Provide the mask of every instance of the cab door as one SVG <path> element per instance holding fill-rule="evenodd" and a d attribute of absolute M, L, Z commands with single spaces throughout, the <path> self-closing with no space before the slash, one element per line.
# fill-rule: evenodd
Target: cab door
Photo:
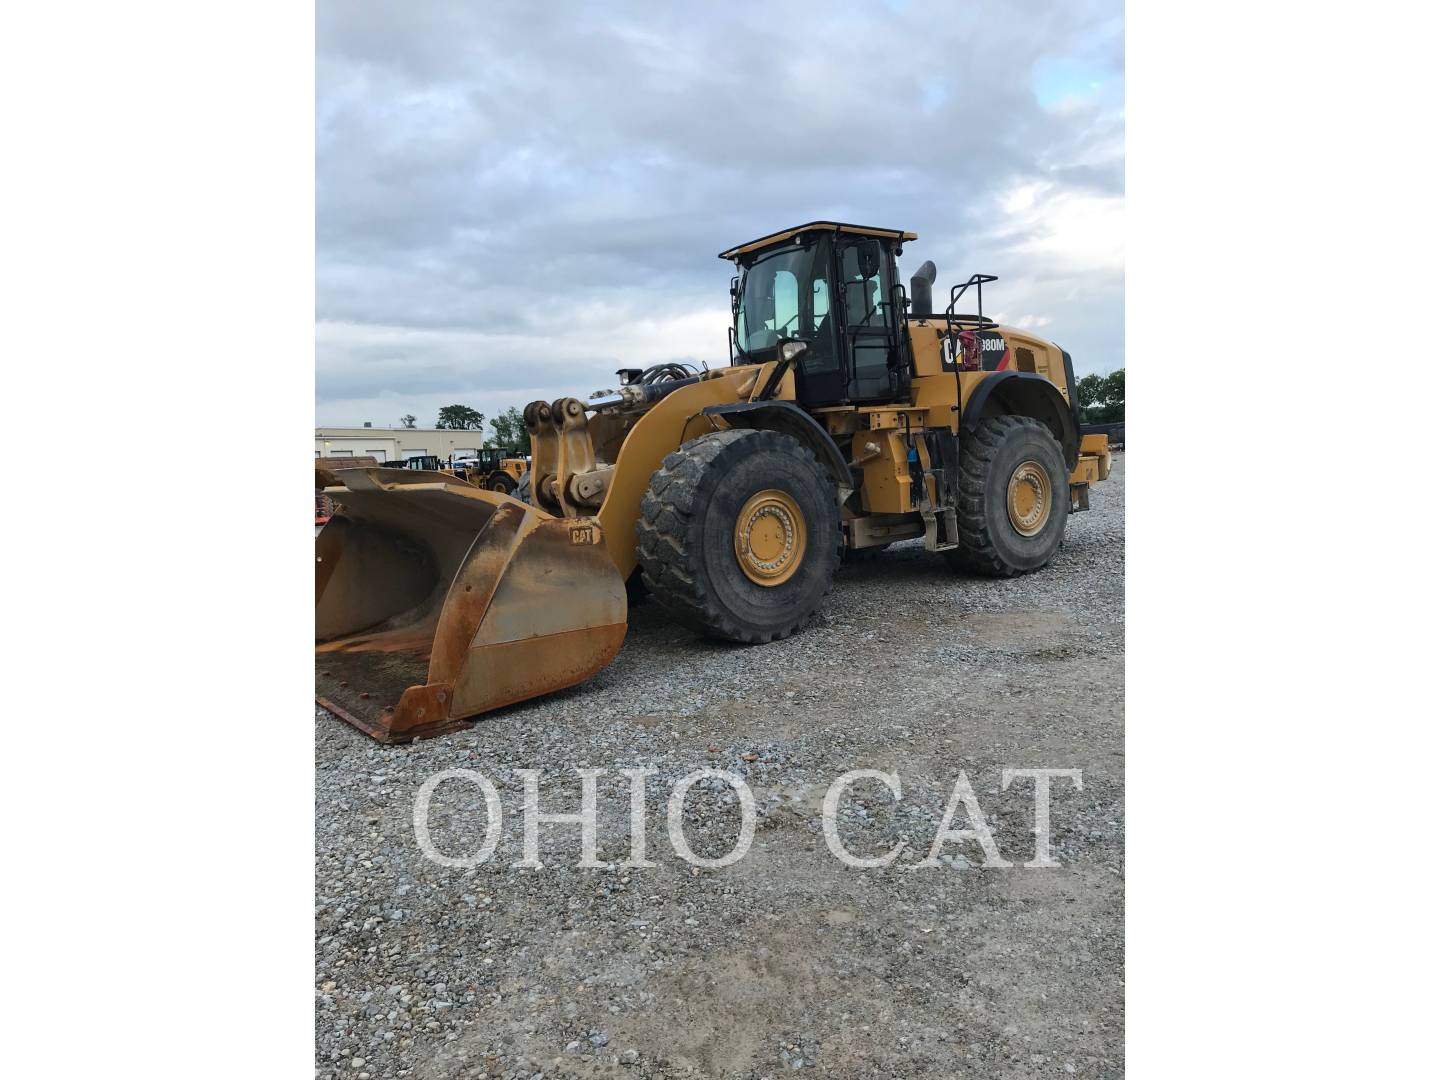
<path fill-rule="evenodd" d="M 797 370 L 796 396 L 799 401 L 810 408 L 841 404 L 847 397 L 848 377 L 838 325 L 838 315 L 832 287 L 832 246 L 826 237 L 815 244 L 808 269 L 796 284 L 799 328 L 796 336 L 806 341 L 810 347 Z"/>
<path fill-rule="evenodd" d="M 850 360 L 847 398 L 852 402 L 891 401 L 899 395 L 896 320 L 893 298 L 893 269 L 878 240 L 870 237 L 848 237 L 841 243 L 838 254 L 838 278 L 843 317 L 841 326 L 844 350 Z"/>

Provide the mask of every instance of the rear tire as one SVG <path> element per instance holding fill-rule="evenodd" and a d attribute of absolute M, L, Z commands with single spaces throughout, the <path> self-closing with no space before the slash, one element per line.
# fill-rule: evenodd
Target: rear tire
<path fill-rule="evenodd" d="M 1068 472 L 1060 445 L 1046 426 L 1033 418 L 1008 415 L 983 421 L 961 447 L 961 498 L 957 512 L 960 546 L 946 555 L 957 568 L 995 577 L 1007 577 L 1046 566 L 1060 546 L 1069 510 Z"/>
<path fill-rule="evenodd" d="M 790 636 L 810 618 L 830 589 L 841 556 L 842 538 L 835 484 L 812 453 L 793 437 L 774 432 L 744 429 L 717 432 L 686 443 L 669 455 L 652 477 L 636 526 L 637 556 L 645 586 L 677 621 L 709 636 L 744 643 L 762 643 Z"/>
<path fill-rule="evenodd" d="M 516 484 L 508 475 L 504 473 L 491 477 L 487 485 L 490 490 L 508 495 L 512 494 L 516 489 Z"/>

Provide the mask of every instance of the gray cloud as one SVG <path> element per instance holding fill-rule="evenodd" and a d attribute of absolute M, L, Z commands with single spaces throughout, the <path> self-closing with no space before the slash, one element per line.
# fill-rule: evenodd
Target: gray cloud
<path fill-rule="evenodd" d="M 1082 372 L 1122 366 L 1123 37 L 1119 2 L 835 3 L 805 9 L 809 21 L 778 5 L 525 5 L 322 1 L 317 12 L 317 423 L 386 422 L 407 411 L 429 423 L 440 404 L 462 401 L 485 411 L 602 386 L 616 365 L 679 357 L 724 363 L 730 267 L 714 255 L 730 245 L 803 220 L 831 218 L 912 229 L 922 238 L 905 252 L 904 269 L 933 257 L 947 282 L 980 270 L 1002 274 L 988 305 L 1013 321 L 1028 320 L 1071 350 Z"/>

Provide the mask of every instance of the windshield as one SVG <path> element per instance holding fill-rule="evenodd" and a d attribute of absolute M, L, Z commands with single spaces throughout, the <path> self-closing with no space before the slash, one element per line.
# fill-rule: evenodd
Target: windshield
<path fill-rule="evenodd" d="M 774 347 L 780 337 L 814 340 L 819 322 L 829 313 L 829 292 L 826 280 L 823 245 L 785 248 L 758 260 L 744 273 L 736 318 L 737 343 L 743 352 L 752 353 Z"/>

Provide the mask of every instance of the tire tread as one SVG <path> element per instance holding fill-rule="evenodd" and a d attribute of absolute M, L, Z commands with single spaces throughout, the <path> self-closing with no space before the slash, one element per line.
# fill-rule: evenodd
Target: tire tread
<path fill-rule="evenodd" d="M 699 519 L 709 504 L 701 496 L 703 478 L 710 469 L 725 467 L 728 458 L 762 452 L 778 452 L 794 457 L 823 477 L 823 470 L 815 456 L 794 438 L 774 432 L 750 429 L 728 429 L 690 441 L 665 457 L 642 500 L 636 525 L 637 557 L 644 583 L 659 604 L 680 623 L 710 636 L 748 644 L 759 644 L 790 636 L 811 617 L 812 611 L 799 612 L 779 628 L 763 628 L 741 621 L 720 603 L 703 574 L 696 571 L 699 553 L 692 550 L 690 538 L 698 534 Z M 823 597 L 831 591 L 843 546 L 838 504 L 834 505 L 834 550 L 825 554 Z"/>
<path fill-rule="evenodd" d="M 1028 428 L 1039 432 L 1053 440 L 1050 430 L 1038 420 L 1025 416 L 1003 415 L 982 421 L 971 436 L 963 441 L 960 456 L 960 487 L 962 494 L 956 509 L 959 547 L 947 553 L 951 563 L 962 569 L 990 577 L 1012 577 L 1024 572 L 1005 561 L 997 549 L 985 515 L 986 478 L 991 466 L 1013 431 Z"/>

